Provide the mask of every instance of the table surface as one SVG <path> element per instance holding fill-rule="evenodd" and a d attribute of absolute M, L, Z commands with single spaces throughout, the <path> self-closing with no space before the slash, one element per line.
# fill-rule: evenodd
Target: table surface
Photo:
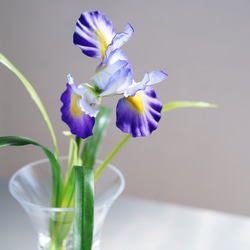
<path fill-rule="evenodd" d="M 115 202 L 108 215 L 104 227 L 101 244 L 103 250 L 159 250 L 230 250 L 250 250 L 250 218 L 241 216 L 228 214 L 205 209 L 201 209 L 173 204 L 124 196 L 122 196 Z M 7 250 L 14 250 L 19 249 L 32 250 L 36 249 L 36 236 L 31 224 L 27 216 L 19 204 L 13 199 L 9 193 L 6 180 L 0 180 L 0 249 Z"/>

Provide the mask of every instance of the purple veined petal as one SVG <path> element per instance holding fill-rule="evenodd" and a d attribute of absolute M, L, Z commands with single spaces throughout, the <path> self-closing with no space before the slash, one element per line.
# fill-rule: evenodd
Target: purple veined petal
<path fill-rule="evenodd" d="M 151 85 L 158 83 L 162 81 L 166 78 L 168 77 L 168 75 L 162 71 L 153 71 L 149 73 L 149 82 L 147 84 L 148 86 Z"/>
<path fill-rule="evenodd" d="M 147 87 L 146 86 L 152 85 L 158 83 L 166 78 L 168 75 L 161 71 L 154 71 L 148 74 L 148 73 L 145 74 L 143 79 L 142 81 L 137 83 L 138 82 L 133 81 L 132 85 L 130 86 L 129 87 L 124 94 L 125 97 L 132 96 L 134 96 L 138 90 L 143 90 Z"/>
<path fill-rule="evenodd" d="M 78 97 L 81 96 L 82 97 L 87 90 L 83 88 L 79 88 L 71 81 L 67 82 L 69 83 L 73 91 Z"/>
<path fill-rule="evenodd" d="M 144 77 L 142 81 L 137 83 L 138 82 L 133 81 L 132 85 L 130 85 L 124 93 L 125 98 L 126 97 L 130 96 L 134 96 L 135 95 L 137 91 L 142 90 L 144 90 L 146 87 L 149 80 L 149 75 L 147 72 L 144 76 Z"/>
<path fill-rule="evenodd" d="M 127 61 L 125 61 L 119 60 L 113 64 L 105 66 L 97 73 L 91 78 L 91 81 L 99 88 L 104 90 L 110 79 L 115 73 L 124 67 L 128 64 Z"/>
<path fill-rule="evenodd" d="M 116 110 L 117 119 L 116 123 L 117 127 L 121 129 L 124 133 L 130 133 L 132 137 L 148 136 L 158 127 L 158 123 L 161 117 L 162 103 L 158 100 L 154 90 L 150 87 L 148 87 L 144 90 L 138 91 L 134 97 L 123 98 L 119 100 Z"/>
<path fill-rule="evenodd" d="M 128 60 L 126 56 L 121 50 L 117 49 L 111 53 L 109 58 L 106 59 L 106 64 L 103 65 L 91 79 L 92 82 L 101 89 L 104 90 L 109 82 L 110 78 L 117 72 L 123 68 L 127 67 L 128 65 Z"/>
<path fill-rule="evenodd" d="M 84 112 L 86 114 L 92 117 L 96 117 L 99 111 L 99 110 L 95 108 L 95 105 L 99 105 L 100 103 L 97 98 L 96 94 L 89 89 L 90 87 L 86 84 L 81 84 L 78 88 L 78 90 L 84 89 L 85 90 L 83 95 L 82 96 L 78 96 L 78 99 L 77 103 L 80 110 Z"/>
<path fill-rule="evenodd" d="M 110 45 L 108 45 L 108 47 L 106 51 L 106 56 L 107 56 L 114 50 L 122 47 L 124 43 L 126 43 L 132 36 L 134 32 L 134 30 L 132 26 L 128 23 L 126 26 L 124 31 L 115 35 Z"/>
<path fill-rule="evenodd" d="M 97 97 L 90 89 L 92 87 L 87 84 L 81 84 L 81 85 L 77 87 L 74 83 L 74 80 L 71 74 L 69 74 L 67 75 L 68 81 L 68 85 L 69 83 L 71 87 L 73 92 L 76 94 L 77 98 L 77 104 L 79 109 L 86 114 L 92 117 L 96 117 L 99 111 L 93 107 L 95 104 L 99 104 L 99 100 L 98 102 Z"/>
<path fill-rule="evenodd" d="M 133 80 L 133 75 L 132 71 L 130 67 L 123 67 L 113 75 L 110 77 L 109 81 L 104 90 L 99 96 L 106 96 L 119 94 L 123 94 L 131 84 Z"/>
<path fill-rule="evenodd" d="M 80 48 L 84 54 L 91 57 L 100 58 L 105 58 L 105 52 L 108 46 L 112 41 L 115 35 L 114 27 L 112 22 L 107 20 L 104 14 L 97 11 L 93 11 L 91 12 L 86 12 L 82 13 L 76 24 L 76 28 L 73 36 L 73 40 L 74 44 Z"/>
<path fill-rule="evenodd" d="M 102 63 L 102 65 L 111 65 L 118 61 L 127 61 L 128 63 L 128 58 L 124 53 L 122 50 L 118 49 L 115 50 L 114 50 L 108 55 L 106 55 Z"/>
<path fill-rule="evenodd" d="M 71 133 L 76 135 L 77 138 L 82 138 L 84 139 L 93 134 L 92 131 L 95 122 L 95 118 L 88 115 L 83 112 L 78 108 L 77 101 L 77 94 L 73 91 L 72 86 L 73 85 L 67 84 L 67 88 L 65 92 L 62 94 L 61 99 L 63 105 L 61 108 L 62 120 L 69 126 Z"/>

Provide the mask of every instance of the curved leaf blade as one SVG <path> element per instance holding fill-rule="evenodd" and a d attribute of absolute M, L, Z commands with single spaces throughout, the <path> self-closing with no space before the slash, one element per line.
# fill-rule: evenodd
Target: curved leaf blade
<path fill-rule="evenodd" d="M 75 179 L 76 183 L 75 188 L 75 197 L 74 220 L 74 224 L 73 228 L 74 232 L 73 237 L 73 242 L 74 250 L 91 250 L 92 246 L 93 231 L 94 219 L 94 187 L 93 168 L 91 167 L 78 166 L 74 166 L 75 170 Z"/>
<path fill-rule="evenodd" d="M 0 147 L 7 146 L 18 146 L 33 145 L 41 147 L 47 156 L 50 162 L 52 168 L 53 186 L 53 191 L 52 206 L 55 207 L 59 207 L 63 197 L 64 187 L 64 185 L 61 176 L 60 170 L 60 166 L 57 160 L 52 152 L 44 146 L 38 143 L 31 139 L 25 137 L 15 136 L 3 136 L 5 137 L 0 137 Z"/>
<path fill-rule="evenodd" d="M 55 134 L 51 123 L 49 117 L 43 104 L 40 98 L 37 93 L 33 87 L 29 82 L 13 64 L 2 54 L 0 52 L 0 62 L 16 75 L 23 84 L 24 86 L 39 109 L 44 119 L 51 134 L 54 145 L 55 153 L 56 158 L 58 159 L 58 154 L 59 156 L 58 149 L 58 148 Z"/>
<path fill-rule="evenodd" d="M 217 106 L 218 105 L 208 103 L 206 102 L 199 102 L 181 101 L 175 101 L 177 102 L 172 102 L 164 104 L 162 109 L 161 113 L 163 113 L 170 110 L 178 108 L 190 107 L 199 108 L 216 108 Z"/>

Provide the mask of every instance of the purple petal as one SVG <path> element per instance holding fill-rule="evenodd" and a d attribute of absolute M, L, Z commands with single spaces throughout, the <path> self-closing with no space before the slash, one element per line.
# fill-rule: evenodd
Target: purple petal
<path fill-rule="evenodd" d="M 119 94 L 123 94 L 126 89 L 131 85 L 133 78 L 133 74 L 131 69 L 129 68 L 131 67 L 123 67 L 110 77 L 107 86 L 106 84 L 104 91 L 98 96 L 105 96 Z"/>
<path fill-rule="evenodd" d="M 113 64 L 109 65 L 106 66 L 92 77 L 91 80 L 97 87 L 103 90 L 104 90 L 109 82 L 111 77 L 115 75 L 116 73 L 117 72 L 123 68 L 128 64 L 127 61 L 125 61 L 119 60 Z"/>
<path fill-rule="evenodd" d="M 149 83 L 148 81 L 147 85 L 152 85 L 158 83 L 162 81 L 166 78 L 168 77 L 168 75 L 162 71 L 153 71 L 149 73 Z"/>
<path fill-rule="evenodd" d="M 142 90 L 143 90 L 148 86 L 158 83 L 165 79 L 168 75 L 161 71 L 152 71 L 152 72 L 148 74 L 148 73 L 145 74 L 143 79 L 142 81 L 137 83 L 138 82 L 133 81 L 133 84 L 124 92 L 124 96 L 126 97 L 130 96 L 134 96 L 137 91 Z"/>
<path fill-rule="evenodd" d="M 116 74 L 116 72 L 120 71 L 123 67 L 124 68 L 128 67 L 128 60 L 126 56 L 120 49 L 115 49 L 117 50 L 112 51 L 109 57 L 104 59 L 105 63 L 103 66 L 91 79 L 92 82 L 101 89 L 103 90 L 107 90 L 106 87 L 110 80 L 110 78 Z"/>
<path fill-rule="evenodd" d="M 71 133 L 76 135 L 77 138 L 81 137 L 83 139 L 93 134 L 92 131 L 95 122 L 95 118 L 88 115 L 87 115 L 78 108 L 77 103 L 77 95 L 73 90 L 70 84 L 67 84 L 67 88 L 65 92 L 62 94 L 61 99 L 63 105 L 61 109 L 62 116 L 62 120 L 70 127 Z"/>
<path fill-rule="evenodd" d="M 74 33 L 73 38 L 74 44 L 80 48 L 84 54 L 91 57 L 100 58 L 104 58 L 106 49 L 111 42 L 114 36 L 115 36 L 114 27 L 112 22 L 107 20 L 104 14 L 97 11 L 87 12 L 82 13 L 76 24 L 76 29 Z"/>
<path fill-rule="evenodd" d="M 124 96 L 126 97 L 130 96 L 134 96 L 135 95 L 137 91 L 142 90 L 144 90 L 146 87 L 149 80 L 149 75 L 147 72 L 144 76 L 144 77 L 142 81 L 137 83 L 138 82 L 133 81 L 133 82 L 125 92 L 124 91 Z"/>
<path fill-rule="evenodd" d="M 74 80 L 71 74 L 69 74 L 67 75 L 68 81 L 68 85 L 69 83 L 71 87 L 73 92 L 76 94 L 77 98 L 77 105 L 80 110 L 86 114 L 92 117 L 96 117 L 96 115 L 100 111 L 94 108 L 95 104 L 99 104 L 99 102 L 96 97 L 96 96 L 88 85 L 89 84 L 81 84 L 81 85 L 77 87 L 74 83 Z"/>
<path fill-rule="evenodd" d="M 116 123 L 117 127 L 121 129 L 124 133 L 130 133 L 132 137 L 147 136 L 151 134 L 153 130 L 157 128 L 161 115 L 162 104 L 157 98 L 155 92 L 151 87 L 148 87 L 144 90 L 138 91 L 134 97 L 123 98 L 119 100 L 116 110 L 117 119 Z"/>
<path fill-rule="evenodd" d="M 127 42 L 130 39 L 134 32 L 133 27 L 128 23 L 126 26 L 124 31 L 120 33 L 116 34 L 111 43 L 108 47 L 106 52 L 106 56 L 107 56 L 114 50 L 123 46 L 123 44 Z"/>

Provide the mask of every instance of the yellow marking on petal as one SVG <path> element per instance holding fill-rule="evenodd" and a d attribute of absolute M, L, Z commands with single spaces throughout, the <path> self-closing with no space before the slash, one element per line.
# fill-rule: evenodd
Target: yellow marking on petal
<path fill-rule="evenodd" d="M 139 92 L 137 91 L 135 95 L 136 96 L 130 96 L 126 98 L 131 105 L 141 113 L 145 112 L 144 111 L 143 101 L 142 100 Z"/>
<path fill-rule="evenodd" d="M 72 114 L 74 117 L 78 117 L 78 116 L 82 115 L 83 112 L 80 110 L 77 104 L 77 96 L 74 92 L 71 102 L 71 104 L 70 109 Z M 78 97 L 81 98 L 81 96 Z"/>
<path fill-rule="evenodd" d="M 101 50 L 102 56 L 103 59 L 105 56 L 105 52 L 107 48 L 110 43 L 110 42 L 106 36 L 99 30 L 97 30 L 96 29 L 95 34 L 99 40 Z"/>

